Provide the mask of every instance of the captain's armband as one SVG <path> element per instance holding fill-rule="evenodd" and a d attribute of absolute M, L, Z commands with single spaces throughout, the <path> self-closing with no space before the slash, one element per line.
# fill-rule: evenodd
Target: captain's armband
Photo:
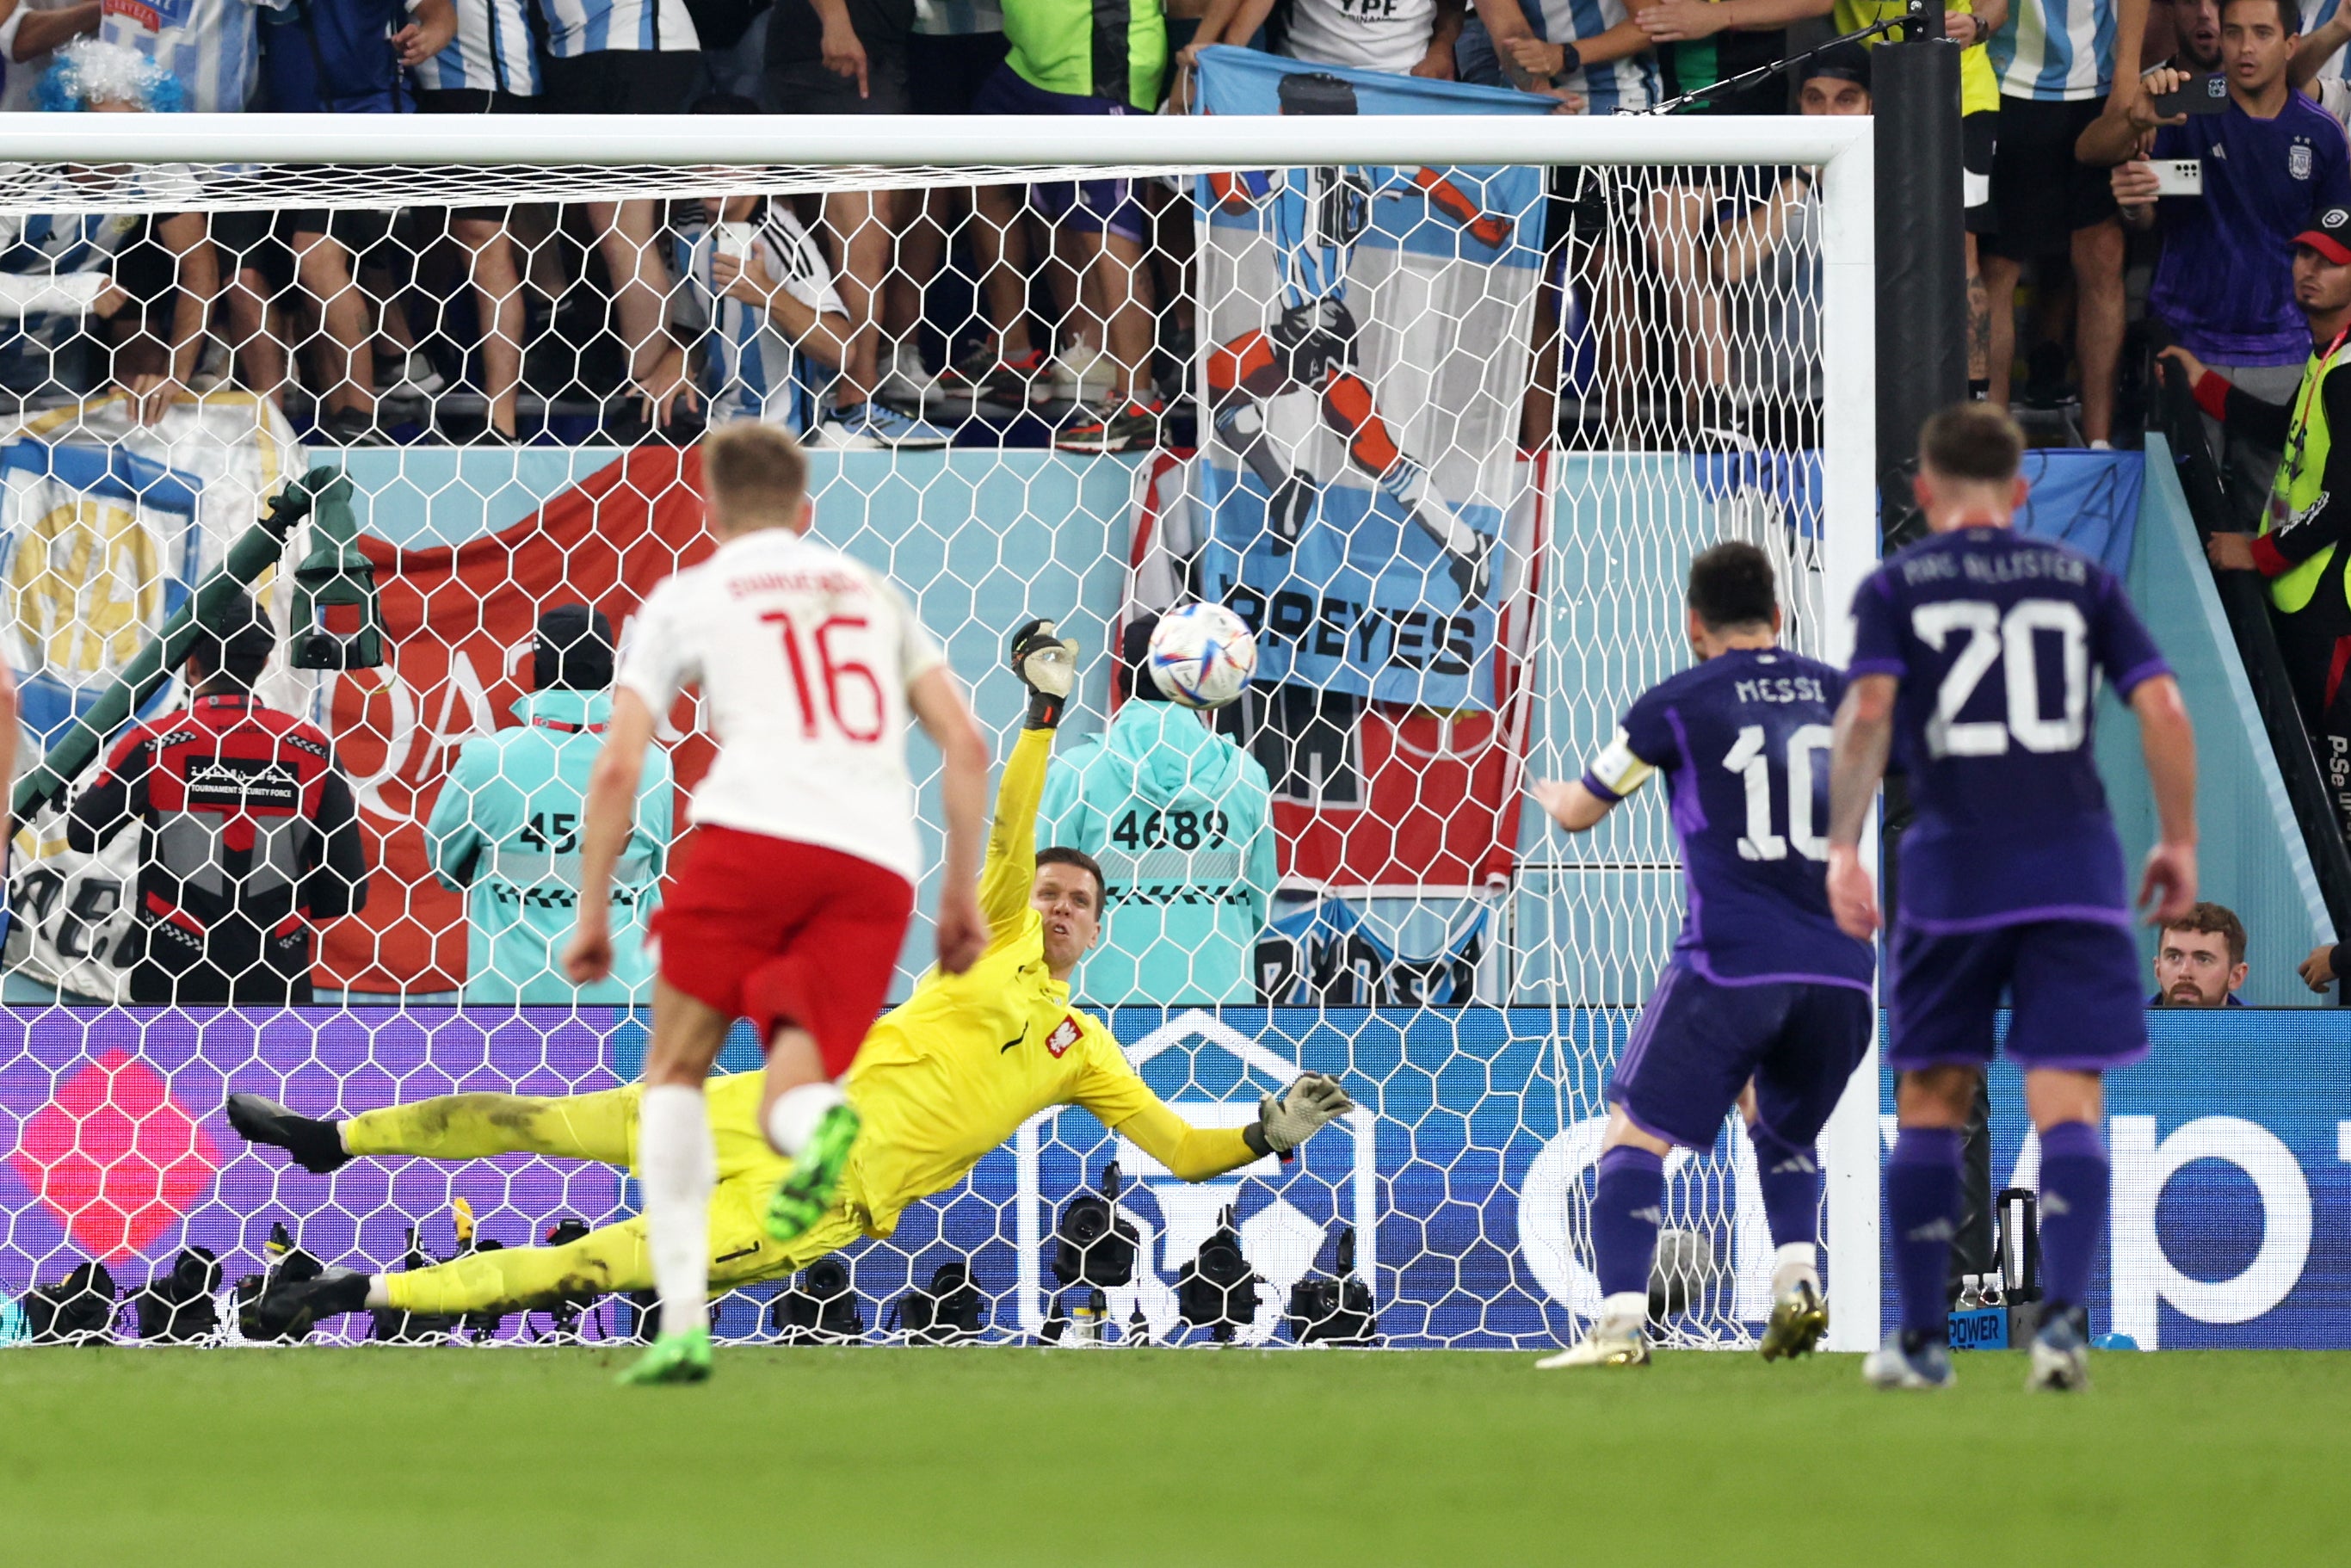
<path fill-rule="evenodd" d="M 1608 801 L 1619 800 L 1639 789 L 1656 772 L 1655 767 L 1637 757 L 1632 749 L 1626 732 L 1620 725 L 1610 742 L 1588 765 L 1581 780 L 1588 789 Z"/>

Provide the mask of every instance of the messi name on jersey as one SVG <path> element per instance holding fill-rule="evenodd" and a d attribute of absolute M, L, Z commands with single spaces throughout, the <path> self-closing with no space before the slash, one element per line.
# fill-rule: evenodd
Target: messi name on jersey
<path fill-rule="evenodd" d="M 1699 975 L 1719 984 L 1804 981 L 1867 988 L 1873 970 L 1872 949 L 1837 931 L 1825 893 L 1828 757 L 1843 676 L 1832 667 L 1781 649 L 1729 650 L 1653 687 L 1630 706 L 1613 741 L 1592 760 L 1582 781 L 1603 799 L 1619 800 L 1662 772 L 1671 799 L 1670 822 L 1682 859 L 1685 915 L 1677 951 Z"/>

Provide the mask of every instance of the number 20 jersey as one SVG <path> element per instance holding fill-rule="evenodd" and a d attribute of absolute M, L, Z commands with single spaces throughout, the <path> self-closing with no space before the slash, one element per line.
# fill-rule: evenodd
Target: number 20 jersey
<path fill-rule="evenodd" d="M 1857 591 L 1852 678 L 1883 674 L 1898 679 L 1893 760 L 1907 776 L 1917 819 L 1902 839 L 1896 886 L 1901 921 L 1928 934 L 1953 934 L 2042 920 L 2075 919 L 2129 924 L 2122 851 L 2093 759 L 2092 702 L 2101 675 L 2123 696 L 2169 669 L 2116 581 L 2095 561 L 2066 546 L 1991 527 L 1939 534 L 1889 559 Z"/>
<path fill-rule="evenodd" d="M 1716 984 L 1816 982 L 1870 988 L 1874 951 L 1837 930 L 1825 894 L 1830 730 L 1844 679 L 1833 666 L 1779 649 L 1729 651 L 1658 684 L 1631 705 L 1612 743 L 1587 767 L 1582 783 L 1603 800 L 1619 800 L 1660 772 L 1667 777 L 1674 831 L 1681 848 L 1686 908 L 1676 956 Z"/>
<path fill-rule="evenodd" d="M 919 871 L 913 789 L 905 755 L 908 687 L 945 659 L 894 586 L 864 564 L 785 528 L 770 527 L 728 539 L 706 560 L 672 575 L 646 598 L 626 639 L 617 684 L 643 698 L 657 717 L 666 716 L 685 686 L 700 684 L 704 725 L 718 738 L 718 757 L 694 795 L 689 820 L 834 850 L 866 860 L 914 882 Z"/>

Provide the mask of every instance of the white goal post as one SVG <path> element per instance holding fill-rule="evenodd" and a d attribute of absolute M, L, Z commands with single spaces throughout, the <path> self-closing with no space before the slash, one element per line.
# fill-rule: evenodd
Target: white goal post
<path fill-rule="evenodd" d="M 1605 436 L 1573 455 L 1557 444 L 1516 459 L 1544 489 L 1541 501 L 1528 503 L 1534 522 L 1498 550 L 1499 559 L 1524 550 L 1527 559 L 1500 559 L 1495 592 L 1505 580 L 1525 596 L 1515 649 L 1527 689 L 1519 696 L 1513 789 L 1525 773 L 1582 764 L 1571 751 L 1605 738 L 1605 728 L 1589 732 L 1629 692 L 1564 689 L 1586 667 L 1598 668 L 1591 645 L 1603 640 L 1637 647 L 1638 655 L 1611 655 L 1612 679 L 1655 678 L 1672 666 L 1680 629 L 1656 605 L 1679 601 L 1680 581 L 1611 600 L 1637 572 L 1679 574 L 1694 544 L 1719 533 L 1762 529 L 1789 578 L 1794 641 L 1803 653 L 1844 664 L 1852 643 L 1847 605 L 1877 559 L 1876 324 L 1872 121 L 1833 117 L 1367 115 L 1361 118 L 1234 116 L 1134 117 L 1081 120 L 1029 117 L 906 118 L 57 114 L 0 116 L 0 220 L 56 210 L 59 180 L 72 172 L 109 211 L 161 214 L 290 207 L 377 211 L 387 207 L 460 207 L 483 204 L 616 202 L 648 196 L 700 198 L 745 192 L 787 196 L 828 191 L 1033 185 L 1055 180 L 1203 176 L 1221 172 L 1303 166 L 1570 167 L 1625 170 L 1817 169 L 1817 334 L 1807 352 L 1817 355 L 1815 520 L 1809 526 L 1768 508 L 1761 522 L 1728 505 L 1701 517 L 1680 493 L 1655 502 L 1640 493 L 1647 468 L 1612 463 Z M 952 580 L 953 592 L 936 602 L 964 605 L 965 624 L 937 624 L 946 611 L 923 606 L 962 666 L 975 651 L 986 661 L 1007 627 L 983 622 L 983 598 L 973 586 L 984 574 L 998 593 L 1015 592 L 1025 576 L 1041 596 L 1035 612 L 1051 614 L 1043 599 L 1124 575 L 1112 609 L 1090 622 L 1089 673 L 1080 706 L 1108 706 L 1110 648 L 1120 617 L 1151 603 L 1141 521 L 1147 518 L 1165 538 L 1186 507 L 1206 517 L 1197 479 L 1140 453 L 1131 459 L 1133 484 L 1121 480 L 1122 494 L 1135 497 L 1132 513 L 1092 518 L 1078 531 L 1088 543 L 1037 531 L 1043 524 L 1024 511 L 1079 460 L 1017 461 L 1002 451 L 965 436 L 934 471 L 919 458 L 893 453 L 820 494 L 820 519 L 871 504 L 878 487 L 900 495 L 911 511 L 963 505 L 980 545 L 946 535 L 883 539 L 873 546 L 918 600 L 926 579 Z M 1671 870 L 1628 852 L 1621 864 L 1541 862 L 1541 877 L 1464 889 L 1498 911 L 1477 998 L 1510 1017 L 1540 1017 L 1546 1008 L 1556 1023 L 1545 1048 L 1560 1064 L 1551 1076 L 1560 1126 L 1522 1140 L 1504 1131 L 1489 1137 L 1474 1118 L 1489 1113 L 1436 1100 L 1412 1113 L 1425 1122 L 1458 1120 L 1465 1144 L 1491 1158 L 1505 1186 L 1527 1166 L 1524 1142 L 1566 1138 L 1570 1099 L 1590 1093 L 1606 1066 L 1605 1044 L 1585 1048 L 1566 1044 L 1568 1015 L 1607 1015 L 1603 1024 L 1577 1024 L 1621 1044 L 1638 999 L 1613 981 L 1604 994 L 1577 994 L 1566 925 L 1536 928 L 1527 914 L 1541 888 L 1630 887 L 1640 878 Z M 1828 1348 L 1856 1351 L 1877 1342 L 1880 1301 L 1878 1054 L 1874 1045 L 1822 1139 L 1825 1170 L 1823 1239 L 1835 1308 Z M 1254 1103 L 1251 1060 L 1353 1061 L 1354 1037 L 1384 1011 L 1411 1016 L 1396 1027 L 1459 1028 L 1443 1005 L 1374 1003 L 1367 1010 L 1308 1003 L 1292 1032 L 1253 1048 L 1257 1058 L 1235 1049 L 1241 1067 L 1193 1065 L 1176 1076 L 1185 1093 L 1162 1092 L 1179 1110 L 1201 1109 L 1196 1121 L 1230 1121 L 1236 1097 Z M 1041 1117 L 1020 1130 L 1018 1180 L 941 1197 L 942 1212 L 956 1205 L 956 1225 L 980 1224 L 1021 1255 L 1017 1275 L 988 1281 L 998 1325 L 1009 1329 L 1029 1313 L 1037 1284 L 1040 1245 L 1050 1249 L 1052 1213 L 1041 1214 L 1036 1150 L 1075 1134 Z M 1382 1203 L 1402 1201 L 1414 1176 L 1390 1169 L 1384 1142 L 1402 1135 L 1390 1131 L 1374 1081 L 1357 1095 L 1365 1109 L 1348 1135 L 1364 1140 L 1334 1158 L 1330 1183 L 1358 1182 L 1332 1198 L 1330 1210 L 1347 1225 L 1370 1217 L 1377 1276 L 1373 1282 L 1384 1314 L 1415 1266 L 1438 1267 L 1437 1258 L 1400 1255 L 1396 1242 L 1382 1234 Z M 44 1071 L 59 1085 L 124 1038 L 121 1023 L 106 1024 L 51 979 L 47 1001 L 32 992 L 11 992 L 19 1020 L 13 1036 L 0 1037 L 0 1079 L 12 1066 Z M 97 1249 L 69 1224 L 36 1203 L 15 1216 L 0 1212 L 0 1296 L 14 1294 L 31 1283 L 9 1271 L 26 1266 L 62 1270 L 65 1260 Z M 364 525 L 388 537 L 402 507 L 423 507 L 433 486 L 481 485 L 462 455 L 444 463 L 423 445 L 376 462 L 367 471 L 389 476 L 369 497 L 375 522 Z M 1581 1221 L 1562 1218 L 1546 1264 L 1532 1260 L 1533 1239 L 1492 1238 L 1474 1223 L 1467 1233 L 1504 1253 L 1494 1277 L 1558 1313 L 1568 1303 L 1561 1271 L 1572 1273 Z M 436 695 L 434 718 L 420 694 L 398 721 L 412 726 L 425 757 L 435 747 L 455 751 L 465 737 L 507 721 L 492 712 L 482 683 L 495 685 L 496 670 L 478 677 L 471 694 Z M 258 1177 L 242 1195 L 211 1192 L 183 1206 L 191 1227 L 199 1212 L 241 1231 L 262 1224 L 277 1207 L 317 1201 L 299 1178 Z M 405 789 L 386 740 L 380 772 L 372 753 L 345 759 L 360 789 L 361 810 L 379 809 L 413 831 L 431 801 Z M 1590 903 L 1585 925 L 1604 938 L 1613 920 L 1654 947 L 1655 929 L 1669 913 L 1650 881 L 1616 905 L 1614 894 L 1561 892 L 1551 895 Z M 1424 1324 L 1414 1343 L 1534 1343 L 1525 1327 L 1491 1328 L 1475 1303 L 1458 1319 L 1443 1318 L 1441 1307 L 1399 1309 L 1396 1320 Z M 427 1218 L 409 1199 L 372 1194 L 347 1217 L 350 1245 L 371 1249 L 386 1267 L 388 1238 Z M 352 1040 L 391 1040 L 395 1012 L 414 1015 L 427 1005 L 373 1008 L 365 976 L 330 1004 Z M 1192 998 L 1157 1010 L 1147 1050 L 1163 1070 L 1219 1030 L 1217 1007 L 1199 1016 L 1210 1019 L 1191 1034 L 1171 1033 L 1191 1013 Z M 321 1045 L 299 1061 L 272 1062 L 260 1046 L 244 1066 L 276 1071 L 313 1092 L 346 1069 L 335 1064 L 367 1057 L 374 1045 L 336 1046 L 359 1057 L 337 1056 Z M 172 1072 L 203 1054 L 188 1046 L 184 1019 L 116 1013 L 158 1040 L 158 1073 L 180 1095 Z M 1159 1211 L 1157 1239 L 1171 1255 L 1162 1273 L 1172 1280 L 1178 1233 L 1193 1242 L 1215 1215 L 1206 1196 Z M 323 727 L 354 678 L 348 673 L 310 677 L 272 668 Z M 1590 539 L 1573 535 L 1586 501 L 1606 513 L 1606 528 L 1646 527 L 1654 519 L 1656 539 L 1637 554 L 1611 556 L 1599 523 Z M 591 1087 L 600 1080 L 576 1064 L 557 1071 L 559 1051 L 549 1046 L 527 1090 L 517 1079 L 517 1092 L 548 1092 L 555 1078 Z M 1740 1343 L 1740 1319 L 1726 1310 L 1690 1333 L 1691 1343 Z M 35 1104 L 0 1103 L 0 1139 L 32 1136 Z M 1406 866 L 1364 890 L 1390 903 L 1407 902 L 1415 868 Z M 1205 321 L 1188 371 L 1196 398 L 1216 351 Z M 1609 221 L 1624 233 L 1657 209 L 1630 200 L 1608 206 Z M 1416 1213 L 1416 1232 L 1430 1253 L 1450 1246 L 1438 1220 Z M 1743 1196 L 1719 1201 L 1734 1228 L 1754 1226 L 1757 1207 Z M 168 1262 L 132 1247 L 125 1285 Z M 450 1079 L 491 1071 L 487 1046 L 450 1068 Z M 893 1256 L 892 1279 L 927 1270 L 934 1254 Z M 1086 1175 L 1100 1168 L 1094 1145 L 1081 1147 L 1063 1163 Z M 1669 383 L 1681 374 L 1667 346 L 1648 373 Z M 442 537 L 421 528 L 394 541 L 421 552 Z M 516 1197 L 513 1222 L 543 1231 L 529 1200 Z M 1267 1231 L 1265 1245 L 1322 1257 L 1312 1246 Z M 1445 395 L 1432 380 L 1391 395 L 1437 401 Z M 1284 864 L 1285 892 L 1313 891 L 1313 880 Z M 1014 719 L 1002 712 L 982 714 L 1008 747 Z M 935 1249 L 956 1245 L 946 1219 L 925 1233 Z M 1649 445 L 1656 463 L 1679 462 L 1671 437 Z M 1585 322 L 1585 353 L 1612 329 L 1606 321 Z M 57 1043 L 79 1028 L 89 1037 L 80 1056 Z M 302 448 L 310 462 L 338 461 L 333 449 L 314 443 Z M 1430 701 L 1449 746 L 1454 708 Z M 475 628 L 424 628 L 453 646 Z M 45 425 L 29 411 L 12 427 L 16 438 Z M 1276 1034 L 1288 1026 L 1259 1010 L 1250 1017 Z M 1069 1184 L 1049 1175 L 1043 1186 L 1047 1203 Z M 1196 444 L 1204 450 L 1212 443 L 1205 410 Z M 1159 1309 L 1148 1295 L 1134 1308 L 1139 1317 Z M 1876 864 L 1875 834 L 1865 834 L 1865 853 Z M 586 483 L 587 465 L 572 465 L 573 484 Z M 216 1163 L 224 1166 L 241 1152 L 222 1147 Z M 169 453 L 137 448 L 170 468 Z M 1284 1303 L 1268 1297 L 1268 1317 L 1278 1316 Z M 927 515 L 932 530 L 946 530 L 944 516 Z M 189 1104 L 190 1116 L 202 1119 L 213 1107 Z M 1573 715 L 1574 723 L 1545 722 L 1544 715 Z M 1066 481 L 1089 497 L 1082 475 Z M 1450 1176 L 1440 1171 L 1437 1208 Z M 1646 618 L 1627 629 L 1611 618 Z M 1440 1322 L 1468 1322 L 1475 1328 L 1440 1329 Z M 11 967 L 18 966 L 18 944 L 9 946 Z M 0 626 L 0 637 L 31 635 Z M 1293 1281 L 1305 1267 L 1282 1270 Z M 120 434 L 127 426 L 92 425 Z M 1541 986 L 1521 976 L 1550 976 Z"/>

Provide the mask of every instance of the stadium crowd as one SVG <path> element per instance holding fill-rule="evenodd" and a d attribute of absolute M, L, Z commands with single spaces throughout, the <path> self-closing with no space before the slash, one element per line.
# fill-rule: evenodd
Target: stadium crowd
<path fill-rule="evenodd" d="M 153 411 L 180 389 L 230 384 L 269 396 L 324 444 L 687 438 L 707 420 L 754 413 L 835 447 L 942 447 L 958 436 L 1102 453 L 1176 442 L 1195 348 L 1191 202 L 1169 182 L 1102 182 L 726 200 L 124 216 L 10 217 L 0 258 L 0 390 L 18 403 L 57 404 L 120 385 Z M 1143 114 L 1187 109 L 1202 47 L 1260 47 L 1305 62 L 1550 93 L 1564 112 L 1868 113 L 1868 52 L 1842 45 L 1778 74 L 1757 69 L 1900 14 L 1895 0 L 1137 0 L 1107 23 L 1078 0 L 205 0 L 185 7 L 15 0 L 0 21 L 6 110 L 483 114 Z M 1961 45 L 1973 368 L 1980 394 L 2014 407 L 2047 444 L 2126 444 L 2147 417 L 2149 353 L 2175 341 L 2268 402 L 2288 397 L 2304 354 L 2288 272 L 2291 236 L 2351 194 L 2341 129 L 2351 16 L 2284 0 L 1958 0 L 1946 28 Z M 1817 215 L 1806 171 L 1698 170 L 1640 180 L 1562 170 L 1545 216 L 1548 268 L 1521 440 L 1625 447 L 1813 444 L 1817 413 Z M 2204 195 L 2159 194 L 2156 163 L 2207 153 Z M 2220 114 L 2160 113 L 2154 95 L 2197 88 Z M 2256 470 L 2276 456 L 2240 439 L 2231 462 Z"/>

